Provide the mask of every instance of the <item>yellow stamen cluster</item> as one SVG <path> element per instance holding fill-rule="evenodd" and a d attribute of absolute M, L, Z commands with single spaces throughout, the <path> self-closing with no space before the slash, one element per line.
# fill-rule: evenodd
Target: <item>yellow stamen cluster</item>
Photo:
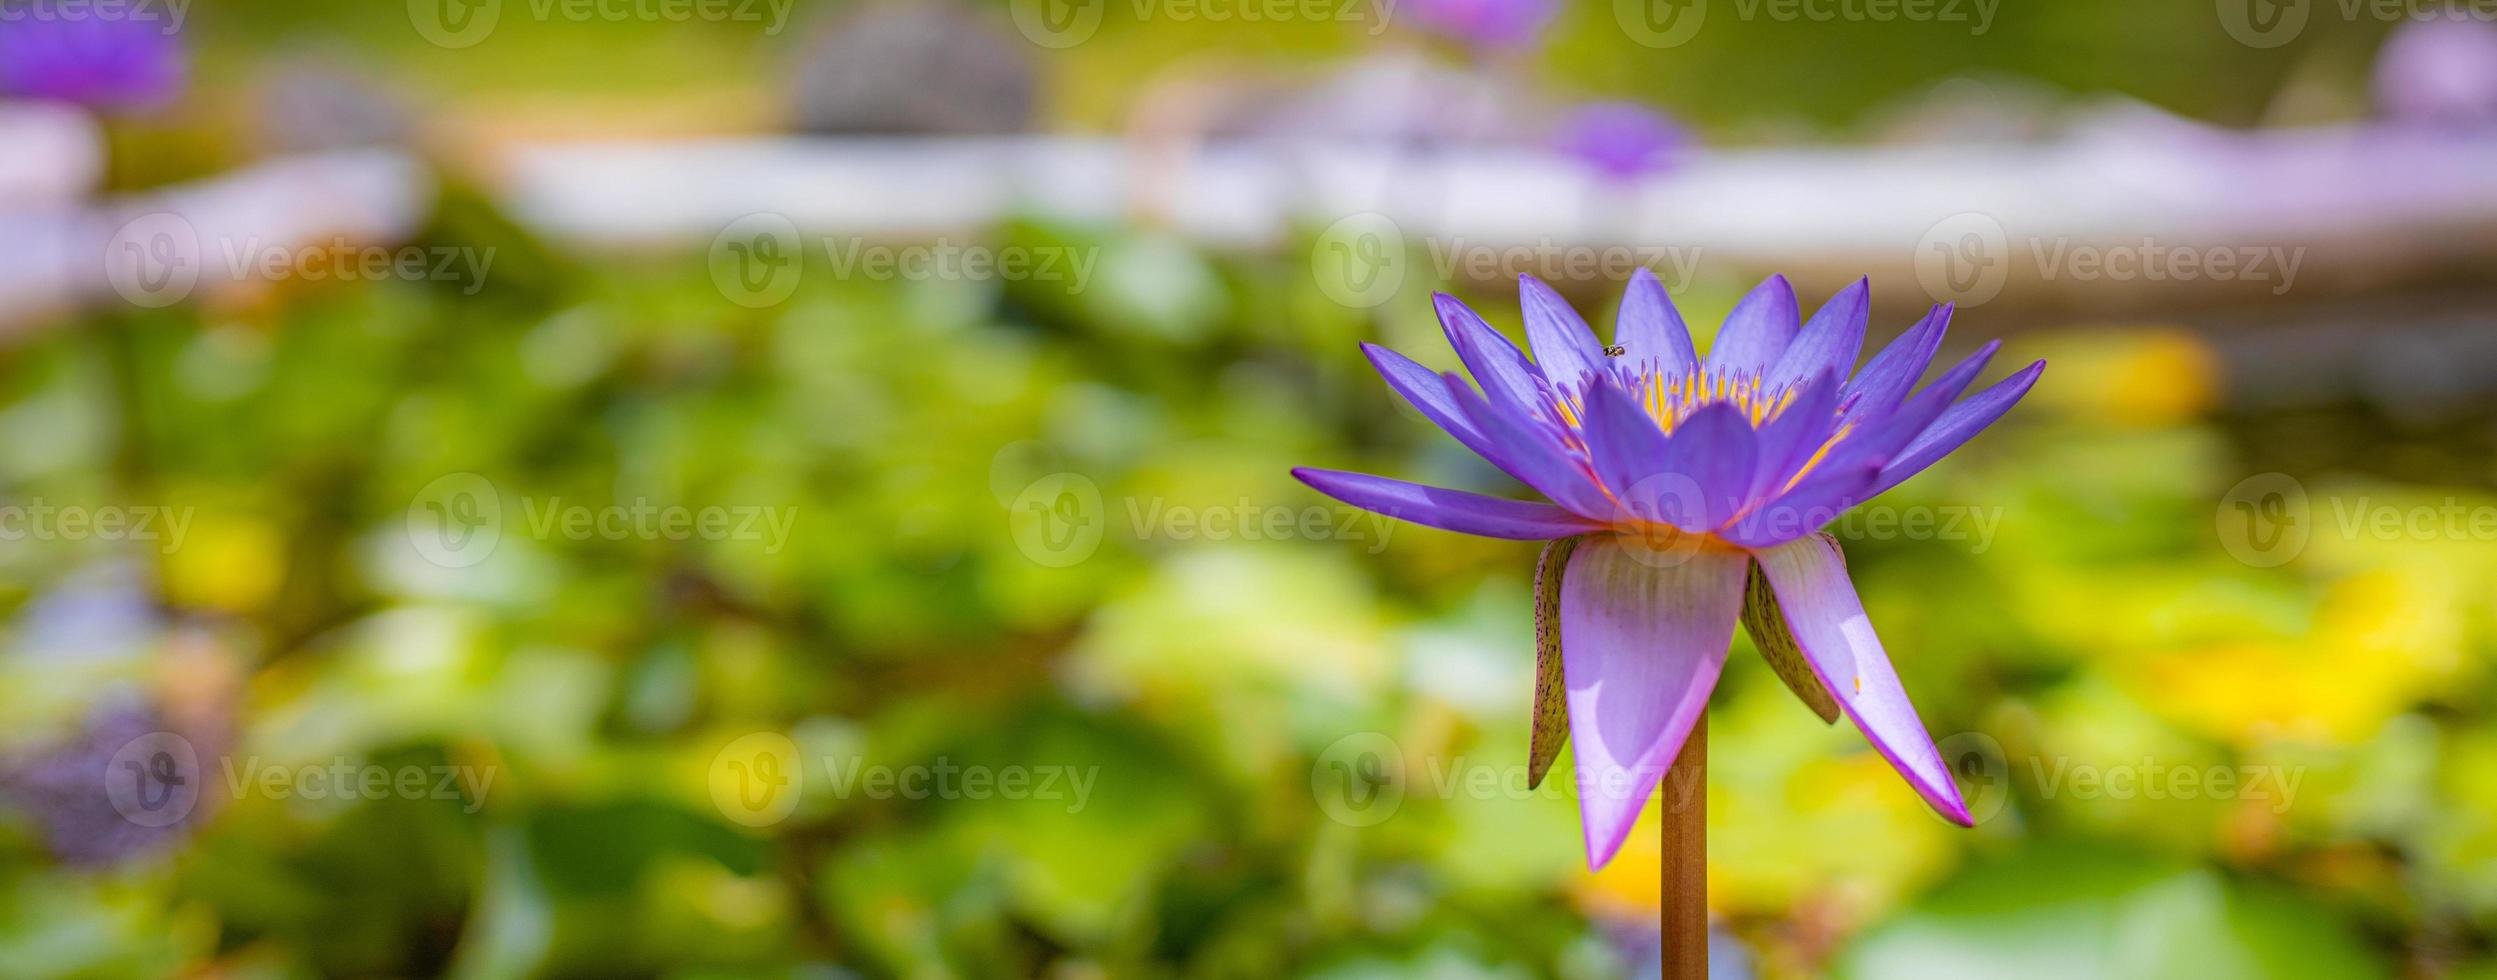
<path fill-rule="evenodd" d="M 1791 387 L 1768 391 L 1757 374 L 1745 373 L 1712 376 L 1705 368 L 1679 375 L 1649 374 L 1637 379 L 1631 390 L 1639 397 L 1644 409 L 1663 431 L 1669 433 L 1699 409 L 1720 402 L 1734 404 L 1755 428 L 1767 423 L 1793 401 L 1796 391 Z M 1583 425 L 1583 395 L 1569 394 L 1558 400 L 1557 410 L 1571 428 Z"/>
<path fill-rule="evenodd" d="M 1741 410 L 1755 428 L 1772 418 L 1794 399 L 1794 388 L 1788 387 L 1772 392 L 1764 391 L 1761 376 L 1750 373 L 1711 376 L 1705 368 L 1670 378 L 1660 374 L 1647 375 L 1638 389 L 1647 412 L 1668 434 L 1699 408 L 1716 403 L 1731 403 Z"/>

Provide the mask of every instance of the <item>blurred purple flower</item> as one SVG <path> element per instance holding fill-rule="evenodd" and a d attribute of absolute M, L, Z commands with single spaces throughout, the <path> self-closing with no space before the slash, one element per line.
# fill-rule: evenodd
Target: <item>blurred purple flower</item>
<path fill-rule="evenodd" d="M 1686 130 L 1667 116 L 1640 105 L 1623 101 L 1590 104 L 1574 112 L 1561 126 L 1556 142 L 1559 149 L 1611 180 L 1624 181 L 1643 177 L 1671 168 L 1683 158 L 1692 144 Z"/>
<path fill-rule="evenodd" d="M 2039 378 L 2043 361 L 1962 399 L 1999 344 L 1989 344 L 1919 388 L 1941 343 L 1952 308 L 1942 305 L 1855 371 L 1869 310 L 1869 288 L 1859 280 L 1804 321 L 1787 280 L 1773 275 L 1734 306 L 1703 361 L 1657 277 L 1640 269 L 1625 294 L 1610 347 L 1546 284 L 1522 276 L 1525 329 L 1535 361 L 1452 296 L 1437 297 L 1438 316 L 1474 384 L 1371 344 L 1364 348 L 1391 388 L 1467 447 L 1551 501 L 1516 501 L 1349 472 L 1296 468 L 1302 482 L 1347 504 L 1454 532 L 1514 540 L 1573 540 L 1557 590 L 1557 626 L 1587 855 L 1594 866 L 1610 861 L 1695 724 L 1718 679 L 1748 591 L 1775 604 L 1816 681 L 1928 804 L 1957 824 L 1973 825 L 1949 768 L 1918 717 L 1862 607 L 1835 539 L 1819 530 L 1841 513 L 1927 468 L 2001 417 Z"/>
<path fill-rule="evenodd" d="M 1556 0 L 1408 0 L 1404 8 L 1421 29 L 1450 38 L 1480 49 L 1492 50 L 1522 47 L 1536 40 L 1557 10 Z"/>
<path fill-rule="evenodd" d="M 147 108 L 167 102 L 180 92 L 186 76 L 186 60 L 173 20 L 142 13 L 104 12 L 118 9 L 101 5 L 72 14 L 65 8 L 34 9 L 18 3 L 0 3 L 0 96 L 72 102 L 101 108 Z"/>
<path fill-rule="evenodd" d="M 125 782 L 130 791 L 117 801 L 112 788 L 115 779 L 134 778 L 115 769 L 117 760 L 126 765 L 143 750 L 177 737 L 165 731 L 170 725 L 156 707 L 132 692 L 105 698 L 94 707 L 79 731 L 18 757 L 0 759 L 0 801 L 23 814 L 41 828 L 44 841 L 55 857 L 71 866 L 100 867 L 158 852 L 186 837 L 199 815 L 191 808 L 204 776 L 195 757 L 175 765 L 176 770 L 156 772 L 163 785 L 141 787 Z M 190 788 L 193 795 L 169 797 L 168 820 L 133 821 L 124 807 L 133 806 L 142 792 Z"/>
<path fill-rule="evenodd" d="M 2397 120 L 2482 125 L 2497 123 L 2497 25 L 2461 17 L 2419 19 L 2401 26 L 2381 48 L 2375 75 L 2376 98 L 2387 115 Z"/>

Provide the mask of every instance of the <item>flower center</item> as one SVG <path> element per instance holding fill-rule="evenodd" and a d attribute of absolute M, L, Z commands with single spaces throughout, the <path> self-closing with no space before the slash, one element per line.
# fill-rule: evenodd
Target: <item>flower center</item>
<path fill-rule="evenodd" d="M 1721 403 L 1733 405 L 1756 431 L 1777 418 L 1796 401 L 1797 386 L 1767 387 L 1758 372 L 1712 373 L 1704 367 L 1675 375 L 1653 370 L 1633 377 L 1629 390 L 1638 397 L 1644 410 L 1668 435 L 1702 408 Z M 1811 455 L 1772 488 L 1780 493 L 1793 488 L 1817 467 L 1855 427 L 1850 423 L 1836 426 Z M 1560 394 L 1555 406 L 1581 452 L 1586 451 L 1583 440 L 1584 392 Z"/>
<path fill-rule="evenodd" d="M 1740 410 L 1755 429 L 1767 423 L 1793 402 L 1796 393 L 1792 385 L 1769 390 L 1756 372 L 1711 373 L 1702 367 L 1684 374 L 1669 374 L 1659 371 L 1638 375 L 1628 387 L 1651 418 L 1668 435 L 1699 409 L 1718 403 L 1730 403 Z M 1573 431 L 1582 427 L 1584 417 L 1584 393 L 1562 393 L 1556 404 L 1559 413 Z"/>

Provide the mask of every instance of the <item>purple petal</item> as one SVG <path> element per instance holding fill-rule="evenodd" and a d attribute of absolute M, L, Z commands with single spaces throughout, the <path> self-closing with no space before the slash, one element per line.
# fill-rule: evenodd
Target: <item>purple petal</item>
<path fill-rule="evenodd" d="M 1366 474 L 1302 467 L 1291 470 L 1294 476 L 1309 486 L 1344 503 L 1384 515 L 1450 531 L 1486 537 L 1519 540 L 1544 540 L 1585 534 L 1599 527 L 1551 504 L 1509 500 L 1461 491 L 1427 486 Z"/>
<path fill-rule="evenodd" d="M 1588 537 L 1573 554 L 1562 583 L 1561 620 L 1564 672 L 1583 827 L 1591 866 L 1601 867 L 1615 854 L 1692 727 L 1700 721 L 1725 659 L 1748 570 L 1749 558 L 1738 552 L 1705 547 L 1686 555 L 1662 556 L 1616 535 Z M 1692 797 L 1668 799 L 1668 805 L 1699 805 L 1694 788 L 1669 787 Z"/>
<path fill-rule="evenodd" d="M 1934 306 L 1925 317 L 1880 352 L 1859 371 L 1840 394 L 1849 419 L 1887 412 L 1896 407 L 1927 370 L 1945 335 L 1953 307 L 1948 303 Z"/>
<path fill-rule="evenodd" d="M 1665 502 L 1659 499 L 1663 481 L 1656 480 L 1669 456 L 1669 440 L 1653 418 L 1630 395 L 1608 380 L 1589 385 L 1583 431 L 1596 473 L 1616 501 L 1633 516 L 1648 521 L 1667 520 Z"/>
<path fill-rule="evenodd" d="M 1816 534 L 1755 553 L 1794 637 L 1821 680 L 1874 746 L 1938 812 L 1964 827 L 1974 824 L 1945 763 L 1909 700 L 1859 601 L 1835 541 Z"/>
<path fill-rule="evenodd" d="M 1671 435 L 1655 488 L 1665 509 L 1664 519 L 1685 531 L 1698 532 L 1715 529 L 1731 519 L 1747 502 L 1757 467 L 1757 437 L 1743 411 L 1730 403 L 1720 402 L 1703 407 L 1684 420 Z"/>
<path fill-rule="evenodd" d="M 1961 361 L 1886 416 L 1877 415 L 1858 421 L 1869 430 L 1849 442 L 1842 442 L 1836 460 L 1848 463 L 1871 462 L 1886 465 L 1938 419 L 1983 369 L 2000 346 L 2000 341 L 1990 341 L 1987 345 Z"/>
<path fill-rule="evenodd" d="M 1556 391 L 1573 391 L 1585 376 L 1603 369 L 1607 360 L 1590 327 L 1568 303 L 1547 285 L 1528 274 L 1519 276 L 1522 311 L 1530 346 L 1542 374 Z"/>
<path fill-rule="evenodd" d="M 1800 333 L 1768 374 L 1766 387 L 1774 389 L 1813 377 L 1825 371 L 1834 371 L 1842 377 L 1852 369 L 1860 351 L 1869 314 L 1869 280 L 1860 279 L 1833 296 L 1803 327 Z"/>
<path fill-rule="evenodd" d="M 1442 375 L 1443 384 L 1471 422 L 1484 433 L 1490 445 L 1485 458 L 1556 503 L 1580 515 L 1601 520 L 1611 515 L 1615 508 L 1596 485 L 1591 474 L 1562 445 L 1549 424 L 1522 416 L 1516 411 L 1488 403 L 1455 374 Z"/>
<path fill-rule="evenodd" d="M 1776 363 L 1799 332 L 1798 306 L 1790 284 L 1782 275 L 1772 275 L 1753 289 L 1730 312 L 1707 354 L 1706 367 L 1713 374 L 1764 372 Z"/>
<path fill-rule="evenodd" d="M 1434 296 L 1434 305 L 1449 341 L 1475 380 L 1495 402 L 1521 408 L 1539 418 L 1544 417 L 1547 398 L 1541 375 L 1515 345 L 1457 299 L 1444 293 Z"/>
<path fill-rule="evenodd" d="M 1669 376 L 1685 375 L 1699 362 L 1685 323 L 1659 280 L 1651 270 L 1643 267 L 1634 272 L 1621 302 L 1617 317 L 1614 340 L 1638 366 Z"/>
<path fill-rule="evenodd" d="M 1479 430 L 1463 417 L 1461 408 L 1450 397 L 1439 375 L 1395 351 L 1376 344 L 1363 343 L 1362 350 L 1390 388 L 1435 424 L 1462 443 L 1478 452 L 1487 441 Z"/>
<path fill-rule="evenodd" d="M 1791 490 L 1750 511 L 1732 525 L 1719 531 L 1719 536 L 1736 545 L 1754 549 L 1773 547 L 1816 532 L 1869 496 L 1880 471 L 1877 464 L 1867 462 L 1838 466 L 1815 474 Z"/>
<path fill-rule="evenodd" d="M 2025 395 L 2042 373 L 2045 362 L 2041 360 L 1981 392 L 1953 405 L 1903 449 L 1881 472 L 1870 494 L 1878 495 L 1938 461 L 1997 420 Z"/>
<path fill-rule="evenodd" d="M 1792 401 L 1759 431 L 1759 469 L 1752 495 L 1755 499 L 1780 490 L 1826 443 L 1838 424 L 1835 414 L 1841 377 L 1835 372 L 1824 372 L 1800 387 Z"/>

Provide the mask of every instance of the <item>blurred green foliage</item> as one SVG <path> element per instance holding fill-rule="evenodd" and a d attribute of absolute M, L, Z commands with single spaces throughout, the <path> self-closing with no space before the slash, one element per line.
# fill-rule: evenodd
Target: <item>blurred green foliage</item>
<path fill-rule="evenodd" d="M 202 806 L 173 842 L 99 865 L 63 859 L 39 804 L 0 810 L 0 977 L 1611 976 L 1637 966 L 1656 893 L 1648 833 L 1601 874 L 1584 870 L 1568 771 L 1525 790 L 1531 548 L 1368 520 L 1293 483 L 1290 465 L 1342 466 L 1503 493 L 1514 489 L 1391 399 L 1353 346 L 1370 339 L 1450 369 L 1420 281 L 1374 311 L 1329 302 L 1294 245 L 1269 256 L 1208 255 L 1154 231 L 1018 221 L 991 242 L 1086 256 L 1086 282 L 859 281 L 812 266 L 793 297 L 757 310 L 726 301 L 701 255 L 574 256 L 531 239 L 470 188 L 451 187 L 421 246 L 495 251 L 486 281 L 285 287 L 67 320 L 0 350 L 0 486 L 11 497 L 186 514 L 179 541 L 18 540 L 0 549 L 0 760 L 76 744 L 99 706 L 137 691 L 209 758 Z M 1742 648 L 1712 709 L 1711 900 L 1759 976 L 2497 976 L 2497 719 L 2487 700 L 2497 562 L 2478 541 L 2320 533 L 2278 568 L 2243 563 L 2223 545 L 2230 487 L 2275 460 L 2311 460 L 2312 425 L 2249 429 L 2190 395 L 2222 383 L 2189 338 L 2148 328 L 2025 335 L 2001 361 L 2055 360 L 2042 388 L 2004 426 L 1870 509 L 1957 521 L 1918 533 L 1864 519 L 1840 526 L 1870 613 L 1985 819 L 1970 832 L 1936 820 L 1850 727 L 1823 728 Z M 2267 52 L 2209 30 L 2207 6 L 2004 4 L 1984 41 L 1928 27 L 1726 21 L 1668 54 L 1630 46 L 1595 3 L 1570 8 L 1540 66 L 1560 89 L 1646 96 L 1734 140 L 1795 125 L 1838 129 L 1944 75 L 1989 66 L 2243 124 L 2300 65 L 2354 76 L 2381 25 L 2328 24 Z M 726 126 L 776 118 L 770 82 L 792 41 L 735 25 L 565 24 L 520 17 L 474 50 L 425 45 L 398 6 L 241 0 L 198 11 L 205 99 L 223 98 L 269 50 L 340 42 L 394 83 L 528 121 L 558 117 L 521 93 L 738 104 Z M 1358 26 L 1134 22 L 1118 3 L 1099 38 L 1045 64 L 1057 123 L 1114 124 L 1170 60 L 1255 44 L 1315 63 L 1364 48 Z M 2485 469 L 2395 479 L 2351 465 L 2289 465 L 2326 523 L 2335 504 L 2495 507 Z M 463 772 L 453 791 L 344 801 L 232 788 L 223 764 L 322 767 Z M 564 535 L 537 514 L 649 506 L 785 515 L 787 536 Z M 211 172 L 247 150 L 160 130 L 116 155 L 125 186 Z M 446 480 L 496 501 L 498 537 L 449 564 L 425 549 Z M 1024 773 L 1025 792 L 872 793 L 864 771 Z M 752 799 L 742 738 L 786 738 L 803 783 Z M 1680 297 L 1693 324 L 1714 323 L 1746 283 L 1716 269 Z M 1101 540 L 1064 549 L 1039 536 L 1061 489 Z M 1282 536 L 1203 519 L 1284 514 Z M 1514 329 L 1512 297 L 1477 295 L 1476 307 Z M 841 9 L 802 5 L 792 32 Z M 1972 310 L 1961 340 L 1996 332 Z M 1595 308 L 1616 284 L 1577 284 Z"/>
<path fill-rule="evenodd" d="M 1503 491 L 1499 478 L 1390 400 L 1352 346 L 1376 338 L 1446 367 L 1419 281 L 1373 312 L 1332 306 L 1294 262 L 1206 256 L 1152 233 L 1025 222 L 996 243 L 1097 254 L 1099 279 L 1076 284 L 807 278 L 787 302 L 756 310 L 724 302 L 699 255 L 564 258 L 456 193 L 424 243 L 499 251 L 510 270 L 471 295 L 460 282 L 289 287 L 65 323 L 10 349 L 0 367 L 0 466 L 12 495 L 195 513 L 174 542 L 23 541 L 0 553 L 0 596 L 21 611 L 0 689 L 17 751 L 73 736 L 88 706 L 116 691 L 151 691 L 214 759 L 201 813 L 179 843 L 97 867 L 54 860 L 32 812 L 0 844 L 0 954 L 10 976 L 1087 976 L 1606 976 L 1633 966 L 1655 894 L 1648 834 L 1599 875 L 1583 870 L 1568 773 L 1524 789 L 1531 547 L 1366 520 L 1292 483 L 1291 464 L 1343 465 Z M 2181 334 L 2127 330 L 2024 337 L 2004 361 L 2059 363 L 2011 423 L 1838 527 L 1884 640 L 1985 819 L 1970 832 L 1937 820 L 1848 726 L 1821 727 L 1741 648 L 1713 711 L 1712 900 L 1763 976 L 2351 976 L 2466 962 L 2497 922 L 2497 728 L 2484 708 L 2493 560 L 2470 543 L 2320 535 L 2280 568 L 2238 562 L 2211 530 L 2251 448 L 2203 413 L 2211 368 Z M 229 763 L 463 771 L 456 793 L 330 801 L 226 787 Z M 562 534 L 533 514 L 631 505 L 774 509 L 791 517 L 787 537 Z M 124 648 L 70 649 L 30 611 L 109 568 L 134 569 L 148 630 Z M 499 539 L 473 564 L 428 560 L 426 509 L 444 478 L 482 481 L 500 506 Z M 788 739 L 804 780 L 777 814 L 745 809 L 730 744 L 760 732 Z M 1071 475 L 1096 494 L 1097 546 L 1052 551 L 1015 508 Z M 1026 792 L 871 793 L 862 770 L 1026 773 Z M 2319 515 L 2334 500 L 2493 502 L 2480 493 L 2306 472 Z M 1279 536 L 1172 522 L 1175 513 L 1323 513 Z M 1693 323 L 1714 322 L 1744 283 L 1710 278 L 1681 297 Z M 1507 296 L 1476 304 L 1515 329 Z"/>

